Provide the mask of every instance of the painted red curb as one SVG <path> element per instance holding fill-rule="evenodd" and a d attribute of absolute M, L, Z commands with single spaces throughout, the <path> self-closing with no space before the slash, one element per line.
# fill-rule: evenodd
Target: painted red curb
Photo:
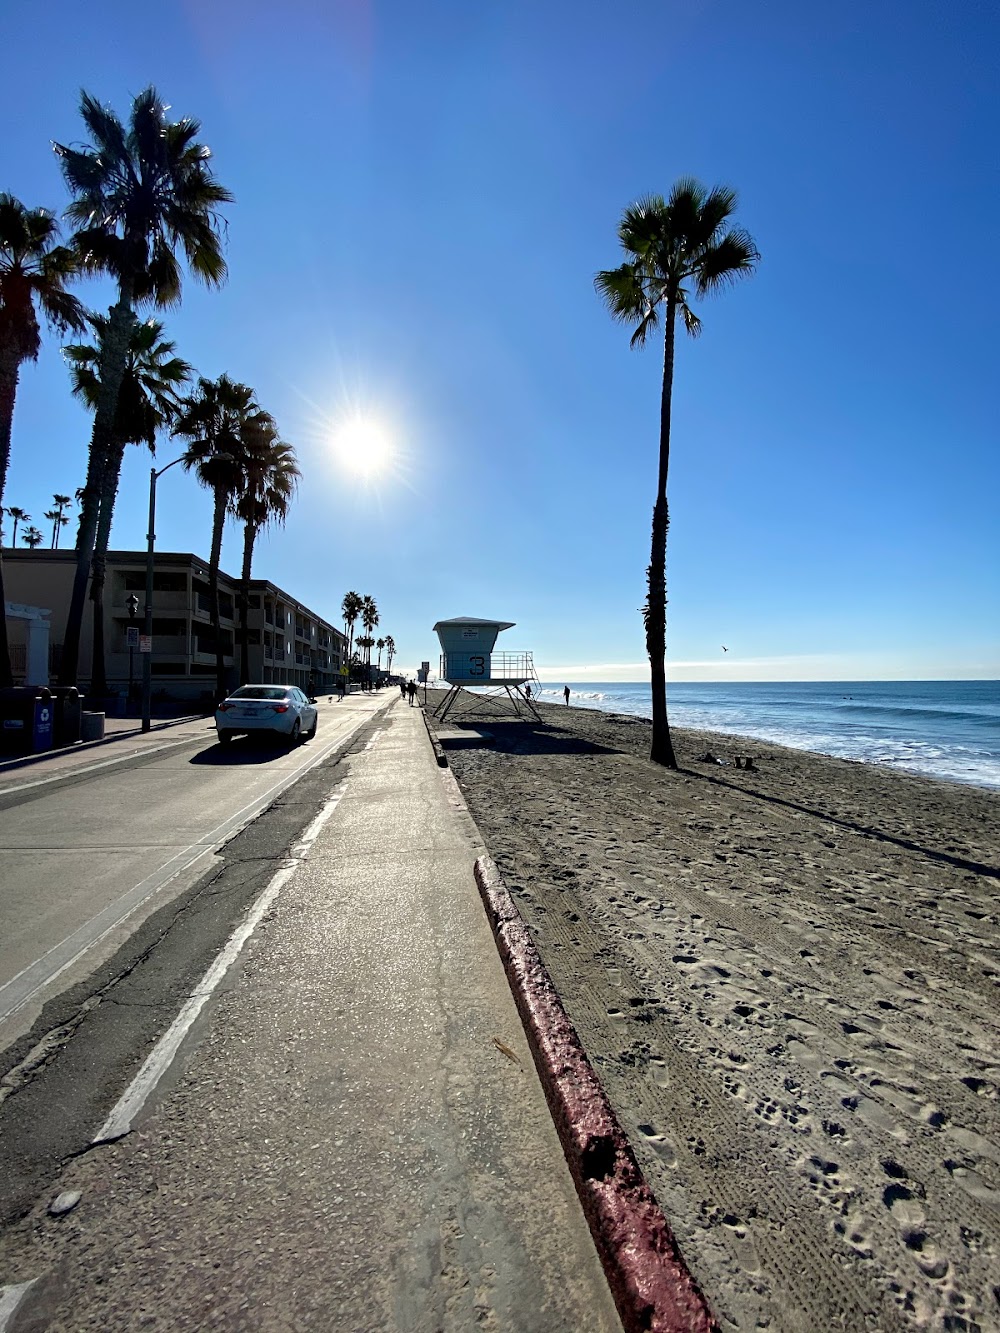
<path fill-rule="evenodd" d="M 649 1186 L 537 951 L 526 926 L 493 860 L 485 855 L 475 862 L 475 875 L 559 1136 L 626 1333 L 721 1333 L 718 1324 L 679 1251 L 674 1236 Z"/>

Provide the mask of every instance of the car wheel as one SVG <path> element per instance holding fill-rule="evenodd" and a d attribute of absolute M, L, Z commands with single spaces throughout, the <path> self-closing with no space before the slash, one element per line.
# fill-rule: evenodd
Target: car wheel
<path fill-rule="evenodd" d="M 314 720 L 311 728 L 306 735 L 305 740 L 310 741 L 316 737 L 318 726 L 318 715 Z"/>
<path fill-rule="evenodd" d="M 295 718 L 289 738 L 290 745 L 294 746 L 300 743 L 301 737 L 301 728 L 299 719 Z"/>
<path fill-rule="evenodd" d="M 222 746 L 227 746 L 232 742 L 233 736 L 230 731 L 219 730 L 217 734 L 218 736 L 218 743 Z"/>

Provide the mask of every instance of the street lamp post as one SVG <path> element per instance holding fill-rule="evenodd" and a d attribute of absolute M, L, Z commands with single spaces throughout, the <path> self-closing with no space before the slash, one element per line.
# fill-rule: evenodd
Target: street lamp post
<path fill-rule="evenodd" d="M 126 599 L 126 603 L 129 619 L 129 679 L 127 700 L 129 709 L 133 706 L 134 699 L 134 655 L 135 623 L 139 606 L 139 600 L 137 595 L 133 593 Z"/>
<path fill-rule="evenodd" d="M 153 596 L 156 482 L 170 468 L 185 460 L 187 455 L 183 454 L 159 470 L 151 467 L 148 518 L 144 625 L 144 635 L 146 639 L 146 651 L 142 653 L 142 716 L 141 729 L 143 733 L 149 732 L 151 724 L 151 656 L 153 624 Z"/>

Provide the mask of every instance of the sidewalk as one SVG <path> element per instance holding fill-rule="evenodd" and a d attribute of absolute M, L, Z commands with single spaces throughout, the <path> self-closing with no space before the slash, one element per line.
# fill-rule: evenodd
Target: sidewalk
<path fill-rule="evenodd" d="M 495 1333 L 610 1333 L 621 1328 L 556 1136 L 473 877 L 478 834 L 466 815 L 449 803 L 418 709 L 394 703 L 368 748 L 345 761 L 346 777 L 330 798 L 329 817 L 202 1016 L 173 1068 L 173 1087 L 162 1089 L 124 1139 L 97 1147 L 68 1167 L 57 1189 L 83 1195 L 75 1209 L 57 1220 L 46 1215 L 47 1198 L 0 1253 L 0 1282 L 39 1280 L 14 1318 L 33 1328 L 330 1330 L 334 1333 L 462 1333 L 480 1327 Z"/>
<path fill-rule="evenodd" d="M 200 713 L 171 719 L 153 720 L 149 733 L 142 733 L 140 718 L 106 718 L 104 739 L 53 748 L 44 752 L 12 757 L 0 756 L 0 790 L 19 783 L 71 771 L 111 757 L 127 748 L 134 752 L 149 751 L 169 743 L 171 739 L 178 739 L 209 734 L 214 727 L 213 716 Z"/>

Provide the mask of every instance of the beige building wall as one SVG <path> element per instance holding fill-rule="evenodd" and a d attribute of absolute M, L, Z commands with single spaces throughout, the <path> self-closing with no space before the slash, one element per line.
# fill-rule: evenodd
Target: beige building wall
<path fill-rule="evenodd" d="M 164 691 L 169 698 L 209 701 L 215 692 L 215 666 L 207 563 L 190 553 L 156 553 L 154 570 L 152 682 L 154 695 Z M 347 644 L 342 633 L 268 581 L 254 580 L 251 585 L 248 619 L 251 680 L 333 690 Z M 112 552 L 108 554 L 105 590 L 106 667 L 109 686 L 114 692 L 127 692 L 131 672 L 133 687 L 141 680 L 142 660 L 139 651 L 128 652 L 127 633 L 130 623 L 143 630 L 146 552 Z M 47 608 L 51 611 L 51 668 L 53 681 L 57 674 L 76 565 L 75 551 L 4 551 L 5 592 L 7 600 Z M 220 627 L 224 644 L 224 662 L 232 685 L 238 682 L 239 664 L 237 628 L 238 581 L 220 570 Z M 82 687 L 89 685 L 92 666 L 92 613 L 88 600 L 81 637 L 78 680 Z M 127 600 L 132 593 L 140 599 L 137 617 L 130 622 Z M 17 622 L 8 623 L 12 637 L 17 633 Z"/>

